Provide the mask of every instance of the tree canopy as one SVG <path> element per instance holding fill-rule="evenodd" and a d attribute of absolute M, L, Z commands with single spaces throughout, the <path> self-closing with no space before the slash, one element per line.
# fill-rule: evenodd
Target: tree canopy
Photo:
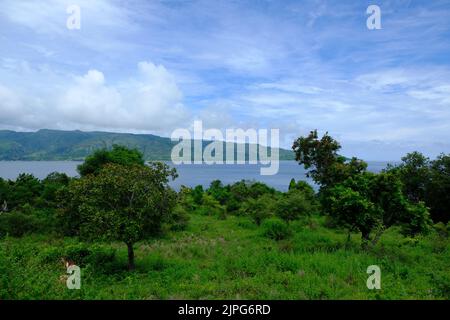
<path fill-rule="evenodd" d="M 113 148 L 110 150 L 104 149 L 98 150 L 86 158 L 83 164 L 79 165 L 77 169 L 79 173 L 82 177 L 91 174 L 97 174 L 102 168 L 105 164 L 110 163 L 124 165 L 126 166 L 135 164 L 138 165 L 144 165 L 145 161 L 142 153 L 136 149 L 130 149 L 126 147 L 118 145 L 113 145 Z"/>
<path fill-rule="evenodd" d="M 177 175 L 175 169 L 171 169 L 163 163 L 155 162 L 148 166 L 134 165 L 107 164 L 95 175 L 88 175 L 72 182 L 69 187 L 70 199 L 72 199 L 72 206 L 78 210 L 80 218 L 80 237 L 87 239 L 96 239 L 122 241 L 128 246 L 129 269 L 134 269 L 134 254 L 133 245 L 140 240 L 158 235 L 163 221 L 168 221 L 176 202 L 176 194 L 168 185 L 169 179 L 175 179 Z"/>

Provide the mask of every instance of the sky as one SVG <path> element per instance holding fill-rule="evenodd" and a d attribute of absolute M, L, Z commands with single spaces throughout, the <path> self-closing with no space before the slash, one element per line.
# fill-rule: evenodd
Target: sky
<path fill-rule="evenodd" d="M 159 0 L 140 1 L 98 0 L 51 0 L 35 1 L 0 0 L 0 130 L 33 131 L 44 128 L 49 129 L 146 133 L 168 136 L 177 128 L 192 128 L 194 120 L 202 120 L 204 128 L 280 129 L 281 147 L 290 148 L 294 139 L 315 129 L 321 134 L 327 132 L 342 143 L 342 154 L 370 160 L 397 160 L 408 152 L 418 150 L 433 158 L 441 152 L 450 153 L 450 1 L 312 0 L 299 1 L 281 0 Z M 369 5 L 378 5 L 381 11 L 381 29 L 369 30 L 365 22 L 370 15 L 365 12 Z M 71 14 L 66 11 L 71 4 L 80 7 L 80 29 L 68 29 L 66 23 Z"/>

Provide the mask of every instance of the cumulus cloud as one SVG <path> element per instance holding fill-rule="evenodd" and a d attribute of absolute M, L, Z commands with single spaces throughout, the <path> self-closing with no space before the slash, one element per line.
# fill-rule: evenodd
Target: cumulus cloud
<path fill-rule="evenodd" d="M 23 100 L 18 92 L 3 85 L 0 86 L 0 111 L 3 115 L 0 119 L 0 124 L 9 127 L 16 126 L 20 127 L 27 126 L 34 128 L 53 128 L 57 127 L 86 128 L 150 132 L 168 132 L 175 127 L 186 125 L 189 115 L 182 101 L 183 95 L 169 71 L 163 65 L 156 65 L 150 62 L 139 62 L 138 67 L 138 74 L 126 81 L 113 84 L 108 84 L 106 77 L 101 71 L 93 69 L 88 71 L 83 76 L 75 76 L 67 86 L 59 86 L 54 93 L 43 95 L 41 91 L 32 99 Z"/>

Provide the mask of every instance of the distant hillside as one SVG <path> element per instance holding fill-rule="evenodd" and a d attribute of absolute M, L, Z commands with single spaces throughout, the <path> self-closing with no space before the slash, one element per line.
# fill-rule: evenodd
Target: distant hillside
<path fill-rule="evenodd" d="M 172 142 L 170 138 L 160 137 L 155 135 L 147 134 L 114 133 L 102 132 L 64 131 L 43 129 L 36 132 L 19 132 L 4 130 L 0 130 L 0 160 L 82 160 L 95 150 L 103 148 L 109 148 L 114 144 L 122 145 L 140 150 L 144 155 L 146 160 L 170 160 L 170 156 L 172 148 L 178 142 Z M 291 150 L 279 149 L 280 160 L 294 160 L 294 155 Z M 208 143 L 204 141 L 204 146 Z"/>

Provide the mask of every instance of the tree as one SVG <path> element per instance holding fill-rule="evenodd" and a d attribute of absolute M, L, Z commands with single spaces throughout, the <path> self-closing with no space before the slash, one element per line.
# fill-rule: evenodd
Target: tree
<path fill-rule="evenodd" d="M 426 190 L 429 183 L 430 175 L 430 162 L 428 158 L 416 151 L 415 152 L 409 153 L 405 156 L 401 158 L 402 163 L 395 167 L 387 169 L 389 171 L 393 171 L 397 173 L 402 181 L 405 195 L 407 196 L 409 200 L 415 202 L 424 201 L 426 196 Z"/>
<path fill-rule="evenodd" d="M 8 182 L 6 181 L 0 177 L 0 213 L 4 211 L 8 211 L 8 204 L 10 193 L 10 188 Z"/>
<path fill-rule="evenodd" d="M 422 203 L 416 204 L 412 203 L 407 200 L 402 191 L 403 186 L 399 177 L 390 171 L 378 174 L 366 173 L 350 177 L 342 183 L 338 184 L 327 190 L 323 205 L 326 210 L 341 226 L 346 227 L 351 231 L 357 231 L 361 232 L 362 240 L 362 247 L 367 248 L 370 240 L 373 246 L 376 244 L 385 230 L 396 224 L 403 226 L 403 230 L 407 233 L 413 235 L 417 233 L 426 232 L 431 222 L 427 208 Z M 371 238 L 371 233 L 376 230 L 377 231 L 373 238 Z"/>
<path fill-rule="evenodd" d="M 302 217 L 308 217 L 315 211 L 310 199 L 301 191 L 293 189 L 289 191 L 281 197 L 279 199 L 276 203 L 276 215 L 282 219 L 287 223 L 298 219 Z"/>
<path fill-rule="evenodd" d="M 159 234 L 163 221 L 168 221 L 176 202 L 176 193 L 168 186 L 169 178 L 175 179 L 177 175 L 175 169 L 170 169 L 165 163 L 155 162 L 148 166 L 134 165 L 107 164 L 95 175 L 88 175 L 71 182 L 69 190 L 73 202 L 71 206 L 76 208 L 80 217 L 80 237 L 87 239 L 97 239 L 123 241 L 128 247 L 128 265 L 130 270 L 134 269 L 134 251 L 133 246 L 136 242 Z"/>
<path fill-rule="evenodd" d="M 307 172 L 307 176 L 312 178 L 315 182 L 321 186 L 321 189 L 325 189 L 343 181 L 354 174 L 364 173 L 368 165 L 363 161 L 353 157 L 350 161 L 337 153 L 341 147 L 339 143 L 326 133 L 319 140 L 317 130 L 313 130 L 307 137 L 301 137 L 296 140 L 292 147 L 295 153 L 295 160 L 304 165 L 305 169 L 313 168 Z"/>
<path fill-rule="evenodd" d="M 120 164 L 125 166 L 132 165 L 144 165 L 145 161 L 143 157 L 143 154 L 136 149 L 130 149 L 126 147 L 118 145 L 113 145 L 112 150 L 103 149 L 95 151 L 94 153 L 86 158 L 83 164 L 79 165 L 77 169 L 81 177 L 91 174 L 97 174 L 102 168 L 105 164 L 109 163 Z"/>
<path fill-rule="evenodd" d="M 223 186 L 222 182 L 219 180 L 215 180 L 213 181 L 212 181 L 209 188 L 207 189 L 207 193 L 214 197 L 217 201 L 219 201 L 221 205 L 225 205 L 229 197 L 229 190 Z"/>
<path fill-rule="evenodd" d="M 24 174 L 20 174 L 14 182 L 10 182 L 10 192 L 8 206 L 10 210 L 22 206 L 26 204 L 34 205 L 36 201 L 40 195 L 42 191 L 42 186 L 39 180 L 32 175 L 22 173 Z"/>
<path fill-rule="evenodd" d="M 342 185 L 336 185 L 328 191 L 326 202 L 327 211 L 331 217 L 335 219 L 337 225 L 348 228 L 349 232 L 356 231 L 361 232 L 362 242 L 362 246 L 365 247 L 370 239 L 370 234 L 373 228 L 377 225 L 378 219 L 374 204 L 363 194 L 349 187 Z"/>
<path fill-rule="evenodd" d="M 302 192 L 305 196 L 307 198 L 311 200 L 315 198 L 315 192 L 312 186 L 310 185 L 305 181 L 300 180 L 296 182 L 294 178 L 292 178 L 289 185 L 289 191 L 297 191 Z"/>
<path fill-rule="evenodd" d="M 48 208 L 50 207 L 52 208 L 57 207 L 58 203 L 58 194 L 59 190 L 69 185 L 70 179 L 65 173 L 52 172 L 45 179 L 41 181 L 42 185 L 42 192 L 40 197 L 43 201 L 43 205 Z"/>
<path fill-rule="evenodd" d="M 450 154 L 442 154 L 437 157 L 437 159 L 431 162 L 430 169 L 430 178 L 426 192 L 426 197 L 425 202 L 431 209 L 431 213 L 432 217 L 435 222 L 440 221 L 446 223 L 450 221 Z"/>
<path fill-rule="evenodd" d="M 275 208 L 276 198 L 275 200 L 273 195 L 265 194 L 256 199 L 252 198 L 247 199 L 243 204 L 241 210 L 251 218 L 258 226 L 266 219 L 274 215 Z"/>

